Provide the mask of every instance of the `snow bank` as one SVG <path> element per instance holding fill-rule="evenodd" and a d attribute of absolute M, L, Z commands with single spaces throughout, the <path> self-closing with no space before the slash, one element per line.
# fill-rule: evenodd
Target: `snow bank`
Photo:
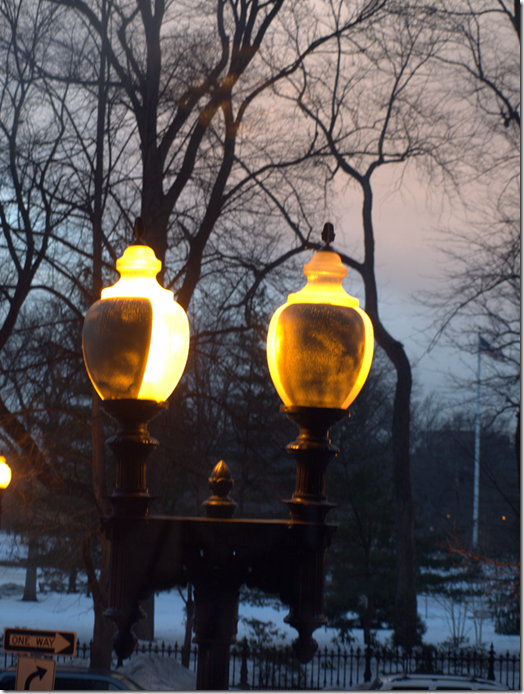
<path fill-rule="evenodd" d="M 145 689 L 152 691 L 166 690 L 177 690 L 188 691 L 196 689 L 196 673 L 187 669 L 169 657 L 145 654 L 139 654 L 132 657 L 128 663 L 124 664 L 120 670 Z"/>
<path fill-rule="evenodd" d="M 143 688 L 150 691 L 165 691 L 169 690 L 184 691 L 191 691 L 196 689 L 196 673 L 183 667 L 180 663 L 166 656 L 164 657 L 152 654 L 139 654 L 131 657 L 118 671 L 127 676 Z M 70 661 L 71 666 L 89 667 L 89 659 L 75 658 Z"/>

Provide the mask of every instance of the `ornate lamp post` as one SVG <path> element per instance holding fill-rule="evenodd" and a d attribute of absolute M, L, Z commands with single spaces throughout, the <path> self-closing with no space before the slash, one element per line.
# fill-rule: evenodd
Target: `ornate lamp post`
<path fill-rule="evenodd" d="M 234 482 L 223 460 L 216 466 L 209 481 L 212 495 L 204 504 L 205 518 L 148 517 L 149 496 L 146 485 L 146 457 L 156 444 L 147 431 L 147 422 L 165 406 L 164 402 L 180 378 L 187 358 L 189 335 L 186 318 L 169 297 L 170 317 L 156 322 L 156 306 L 142 288 L 145 273 L 150 283 L 160 268 L 150 248 L 132 246 L 116 264 L 123 278 L 89 309 L 84 326 L 84 355 L 88 373 L 103 401 L 103 409 L 118 421 L 119 431 L 107 441 L 116 457 L 117 479 L 111 500 L 113 515 L 101 520 L 112 545 L 110 601 L 106 614 L 119 627 L 113 643 L 120 662 L 132 653 L 136 639 L 130 629 L 144 615 L 139 604 L 154 591 L 192 583 L 195 590 L 195 641 L 198 645 L 197 689 L 228 690 L 230 645 L 234 643 L 237 626 L 239 592 L 242 584 L 276 594 L 291 608 L 285 620 L 299 632 L 293 647 L 299 660 L 309 662 L 317 648 L 312 632 L 326 622 L 323 613 L 324 555 L 336 526 L 325 523 L 330 507 L 325 496 L 325 466 L 338 450 L 329 443 L 329 427 L 348 413 L 347 408 L 362 386 L 369 371 L 373 348 L 372 323 L 340 285 L 346 272 L 338 255 L 328 247 L 333 235 L 327 224 L 326 247 L 304 268 L 309 283 L 274 314 L 268 334 L 268 360 L 273 381 L 284 402 L 282 411 L 300 427 L 299 438 L 287 447 L 297 460 L 297 484 L 292 499 L 286 502 L 291 510 L 291 520 L 245 520 L 233 518 L 236 503 L 228 496 Z M 150 373 L 160 373 L 158 390 Z M 130 283 L 138 279 L 138 290 Z M 149 359 L 154 352 L 154 369 Z"/>
<path fill-rule="evenodd" d="M 91 306 L 85 318 L 83 332 L 83 347 L 84 359 L 89 377 L 102 400 L 102 409 L 118 422 L 119 430 L 107 443 L 118 460 L 116 486 L 110 499 L 115 515 L 145 516 L 151 499 L 146 486 L 146 459 L 158 442 L 151 437 L 146 424 L 168 406 L 165 402 L 180 380 L 186 364 L 189 347 L 189 324 L 184 310 L 174 300 L 174 293 L 161 287 L 155 278 L 162 266 L 152 249 L 144 245 L 137 244 L 128 247 L 115 266 L 122 276 L 116 284 L 102 291 L 101 299 Z M 142 227 L 141 220 L 137 220 L 136 230 Z"/>
<path fill-rule="evenodd" d="M 1 530 L 2 507 L 3 494 L 5 490 L 9 485 L 11 481 L 12 475 L 10 466 L 8 465 L 4 456 L 0 456 L 0 528 Z"/>
<path fill-rule="evenodd" d="M 269 370 L 275 387 L 283 402 L 282 411 L 299 426 L 300 433 L 296 441 L 288 446 L 287 450 L 295 455 L 297 466 L 297 485 L 292 501 L 288 501 L 293 519 L 323 522 L 331 506 L 325 496 L 325 474 L 327 463 L 338 451 L 329 443 L 328 434 L 331 426 L 349 414 L 349 406 L 359 393 L 367 378 L 371 365 L 374 347 L 373 329 L 370 319 L 359 307 L 359 301 L 344 290 L 341 283 L 347 274 L 339 255 L 330 249 L 330 244 L 334 237 L 333 227 L 329 223 L 324 226 L 323 236 L 326 246 L 316 253 L 304 268 L 308 283 L 302 290 L 289 296 L 286 304 L 277 309 L 270 322 L 267 341 L 267 354 Z"/>
<path fill-rule="evenodd" d="M 294 521 L 324 523 L 328 512 L 334 505 L 328 502 L 325 493 L 325 477 L 328 463 L 339 451 L 329 440 L 329 428 L 349 414 L 349 407 L 363 386 L 370 370 L 374 346 L 373 328 L 370 319 L 359 307 L 359 301 L 344 290 L 341 283 L 348 273 L 339 256 L 329 247 L 334 237 L 333 225 L 327 223 L 323 231 L 324 248 L 316 253 L 304 268 L 308 283 L 302 290 L 288 296 L 288 302 L 276 310 L 270 322 L 267 340 L 267 356 L 270 373 L 275 387 L 283 402 L 280 410 L 299 427 L 299 437 L 286 448 L 295 457 L 297 471 L 296 488 L 291 500 L 286 501 Z M 303 621 L 301 649 L 309 661 L 316 649 L 316 643 L 311 637 L 313 630 L 328 622 L 322 614 L 324 586 L 324 551 L 320 547 L 304 557 L 304 569 L 299 590 L 303 594 L 311 594 L 309 601 L 310 614 L 295 615 L 292 610 L 285 620 L 296 628 Z M 306 639 L 306 623 L 312 631 Z"/>

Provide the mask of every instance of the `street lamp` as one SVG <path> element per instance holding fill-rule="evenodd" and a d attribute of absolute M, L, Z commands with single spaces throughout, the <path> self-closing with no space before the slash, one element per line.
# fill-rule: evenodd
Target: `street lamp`
<path fill-rule="evenodd" d="M 293 648 L 301 663 L 310 661 L 318 646 L 311 633 L 327 621 L 323 615 L 324 555 L 336 527 L 325 522 L 330 507 L 324 494 L 326 465 L 338 450 L 329 442 L 329 427 L 348 413 L 348 406 L 363 385 L 371 364 L 373 341 L 370 321 L 340 286 L 345 272 L 339 257 L 329 246 L 334 234 L 327 224 L 323 235 L 326 245 L 305 268 L 308 284 L 275 313 L 268 335 L 268 360 L 275 385 L 284 402 L 282 411 L 300 426 L 299 438 L 287 447 L 297 461 L 297 484 L 292 499 L 286 502 L 291 510 L 291 520 L 249 520 L 233 518 L 236 504 L 229 495 L 234 482 L 226 464 L 220 460 L 209 480 L 212 496 L 204 503 L 205 517 L 184 518 L 147 515 L 146 459 L 155 442 L 147 431 L 147 422 L 164 407 L 169 393 L 150 384 L 148 355 L 155 349 L 156 369 L 164 375 L 170 370 L 165 361 L 177 360 L 169 386 L 174 389 L 186 363 L 189 334 L 186 317 L 166 321 L 175 332 L 155 332 L 155 306 L 152 312 L 145 294 L 133 289 L 117 290 L 129 272 L 130 279 L 157 272 L 160 268 L 150 249 L 130 247 L 117 266 L 123 278 L 88 311 L 84 327 L 83 344 L 87 371 L 103 402 L 101 407 L 119 423 L 118 433 L 107 441 L 116 457 L 117 481 L 111 498 L 112 516 L 102 519 L 103 528 L 111 543 L 111 571 L 109 605 L 105 613 L 118 627 L 113 644 L 120 663 L 133 652 L 136 641 L 131 628 L 144 614 L 139 604 L 155 591 L 193 584 L 195 600 L 194 641 L 198 645 L 197 690 L 229 689 L 229 648 L 236 638 L 240 589 L 243 585 L 276 594 L 291 608 L 285 620 L 299 632 Z M 157 337 L 168 345 L 153 344 Z"/>
<path fill-rule="evenodd" d="M 12 474 L 10 466 L 8 465 L 4 456 L 0 456 L 0 528 L 1 530 L 2 507 L 3 494 L 11 482 Z"/>
<path fill-rule="evenodd" d="M 287 451 L 294 455 L 297 470 L 295 491 L 291 499 L 286 501 L 293 521 L 324 523 L 328 513 L 334 505 L 328 502 L 325 493 L 325 477 L 328 463 L 339 451 L 329 440 L 329 430 L 332 425 L 350 414 L 348 408 L 363 387 L 371 366 L 374 346 L 373 328 L 369 316 L 359 308 L 359 301 L 344 290 L 341 283 L 348 273 L 340 258 L 329 246 L 334 239 L 333 224 L 326 223 L 322 235 L 325 244 L 303 268 L 308 282 L 301 291 L 289 295 L 287 303 L 278 308 L 270 321 L 267 340 L 267 355 L 269 370 L 275 387 L 283 402 L 280 410 L 300 428 L 297 440 L 287 445 Z M 300 635 L 296 647 L 298 657 L 308 661 L 316 650 L 316 643 L 312 637 L 313 630 L 327 623 L 323 614 L 324 574 L 325 550 L 320 546 L 305 554 L 302 560 L 303 570 L 298 590 L 309 597 L 307 610 L 302 609 L 298 615 L 292 608 L 284 620 L 297 629 Z"/>
<path fill-rule="evenodd" d="M 102 409 L 119 423 L 117 435 L 106 441 L 116 456 L 126 462 L 117 467 L 116 487 L 111 498 L 111 503 L 115 511 L 123 515 L 146 515 L 151 498 L 146 488 L 146 460 L 152 450 L 158 443 L 148 432 L 146 424 L 168 406 L 165 402 L 180 380 L 186 364 L 189 347 L 189 325 L 186 313 L 174 300 L 174 293 L 159 286 L 156 276 L 161 269 L 161 264 L 150 247 L 138 243 L 128 247 L 115 264 L 121 276 L 115 285 L 102 290 L 101 299 L 92 305 L 86 315 L 83 330 L 83 352 L 86 368 L 91 381 L 102 401 Z M 138 217 L 134 232 L 143 231 L 143 221 Z"/>
<path fill-rule="evenodd" d="M 346 410 L 359 393 L 368 376 L 372 361 L 374 345 L 373 327 L 367 314 L 359 308 L 359 301 L 347 293 L 341 284 L 347 273 L 339 255 L 331 249 L 329 240 L 303 268 L 308 282 L 301 291 L 289 295 L 287 303 L 277 309 L 270 322 L 267 340 L 267 356 L 270 373 L 276 389 L 286 407 L 303 407 Z M 327 223 L 323 233 L 326 239 L 334 239 L 332 225 Z"/>
<path fill-rule="evenodd" d="M 329 247 L 334 238 L 333 225 L 326 223 L 322 235 L 325 245 L 303 269 L 308 282 L 303 289 L 288 296 L 288 302 L 276 310 L 270 322 L 267 340 L 267 356 L 270 373 L 275 387 L 283 402 L 282 411 L 299 426 L 299 436 L 296 441 L 288 445 L 287 450 L 295 455 L 297 466 L 297 485 L 292 501 L 288 502 L 294 519 L 323 521 L 331 507 L 325 496 L 325 474 L 327 463 L 339 451 L 330 444 L 328 437 L 330 427 L 349 414 L 349 406 L 357 396 L 366 381 L 371 365 L 374 347 L 374 336 L 372 324 L 366 313 L 359 308 L 359 301 L 347 293 L 341 284 L 347 273 L 339 255 Z"/>
<path fill-rule="evenodd" d="M 161 268 L 161 263 L 156 257 L 152 249 L 144 245 L 136 244 L 127 248 L 115 264 L 122 278 L 114 285 L 101 291 L 101 299 L 91 306 L 84 321 L 83 338 L 84 359 L 89 376 L 102 401 L 127 399 L 160 402 L 166 401 L 180 380 L 187 360 L 189 345 L 189 326 L 186 314 L 182 307 L 174 301 L 173 292 L 162 288 L 155 278 Z"/>

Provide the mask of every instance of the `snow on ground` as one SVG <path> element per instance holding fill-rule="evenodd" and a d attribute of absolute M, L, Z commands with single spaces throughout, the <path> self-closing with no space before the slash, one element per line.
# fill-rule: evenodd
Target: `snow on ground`
<path fill-rule="evenodd" d="M 25 579 L 25 569 L 0 565 L 0 634 L 7 628 L 26 628 L 52 630 L 75 631 L 79 642 L 89 642 L 92 636 L 94 618 L 92 600 L 83 593 L 72 594 L 49 592 L 45 593 L 39 592 L 37 603 L 21 601 Z M 124 672 L 147 689 L 170 689 L 189 690 L 195 688 L 195 675 L 171 659 L 141 655 L 132 659 L 124 668 Z M 182 646 L 184 635 L 184 603 L 177 589 L 157 594 L 155 601 L 155 642 Z M 423 640 L 428 643 L 437 644 L 450 637 L 452 632 L 445 606 L 435 598 L 421 596 L 418 601 L 420 615 L 428 627 Z M 291 643 L 297 633 L 282 621 L 288 610 L 283 606 L 278 610 L 271 607 L 257 607 L 241 604 L 239 611 L 238 638 L 251 634 L 242 618 L 254 618 L 266 622 L 271 621 L 286 636 L 281 643 Z M 520 653 L 520 636 L 507 636 L 495 634 L 492 621 L 486 618 L 482 623 L 481 643 L 489 645 L 493 642 L 496 653 Z M 13 560 L 13 537 L 0 531 L 0 560 Z M 315 631 L 315 637 L 321 647 L 331 647 L 336 630 L 325 628 Z M 470 644 L 476 644 L 474 622 L 468 618 L 465 622 L 465 632 Z M 362 645 L 362 631 L 357 629 L 353 633 L 355 640 L 354 645 Z M 384 630 L 377 633 L 379 641 L 383 643 L 390 635 L 390 631 Z M 23 545 L 15 545 L 15 553 L 20 557 L 24 556 Z"/>
<path fill-rule="evenodd" d="M 138 654 L 121 668 L 124 673 L 147 690 L 178 690 L 187 691 L 196 689 L 196 674 L 172 659 L 156 655 Z"/>
<path fill-rule="evenodd" d="M 196 689 L 196 674 L 191 670 L 187 669 L 174 659 L 153 654 L 139 654 L 134 656 L 118 670 L 143 688 L 150 691 L 191 691 Z M 89 667 L 89 659 L 76 658 L 71 660 L 71 665 L 83 667 Z"/>

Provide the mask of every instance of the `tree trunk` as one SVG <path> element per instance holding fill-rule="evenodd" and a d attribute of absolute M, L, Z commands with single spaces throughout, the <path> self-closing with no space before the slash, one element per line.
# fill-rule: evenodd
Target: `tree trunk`
<path fill-rule="evenodd" d="M 410 438 L 410 401 L 412 381 L 410 365 L 402 345 L 391 337 L 383 327 L 377 315 L 372 317 L 377 343 L 384 350 L 396 369 L 397 379 L 393 409 L 392 435 L 393 469 L 393 483 L 395 504 L 396 574 L 395 604 L 393 618 L 395 644 L 408 649 L 421 642 L 420 626 L 417 611 L 416 580 L 416 561 L 414 527 L 414 510 L 411 485 L 409 444 Z"/>
<path fill-rule="evenodd" d="M 516 418 L 517 419 L 514 439 L 515 455 L 519 487 L 520 489 L 521 469 L 521 442 L 520 411 L 520 406 L 517 411 Z"/>
<path fill-rule="evenodd" d="M 77 578 L 78 570 L 76 565 L 70 569 L 68 587 L 68 593 L 74 593 L 78 592 L 77 589 Z"/>
<path fill-rule="evenodd" d="M 372 595 L 364 595 L 360 597 L 362 597 L 364 604 L 364 611 L 361 617 L 361 623 L 363 631 L 363 639 L 366 646 L 371 646 L 371 632 L 373 612 L 373 604 L 374 600 Z"/>
<path fill-rule="evenodd" d="M 108 606 L 109 585 L 110 543 L 104 536 L 100 534 L 101 552 L 101 559 L 100 574 L 98 578 L 92 560 L 92 543 L 95 532 L 86 535 L 82 543 L 82 562 L 87 575 L 89 588 L 92 596 L 95 616 L 90 663 L 90 668 L 110 668 L 112 656 L 112 637 L 115 630 L 114 624 L 104 617 L 103 613 Z"/>
<path fill-rule="evenodd" d="M 107 20 L 107 8 L 105 0 L 101 4 L 101 22 L 102 26 L 98 91 L 97 138 L 96 161 L 94 181 L 93 234 L 93 274 L 92 297 L 93 303 L 100 298 L 102 287 L 102 253 L 103 235 L 102 228 L 103 206 L 104 156 L 104 145 L 108 79 L 106 34 Z M 90 589 L 93 599 L 95 618 L 91 654 L 90 667 L 110 668 L 112 652 L 112 636 L 114 632 L 114 625 L 102 615 L 108 604 L 110 572 L 110 542 L 100 534 L 101 550 L 101 564 L 98 580 L 92 564 L 91 552 L 92 536 L 83 544 L 83 561 L 88 577 Z M 93 389 L 92 404 L 92 483 L 99 515 L 109 515 L 110 510 L 107 498 L 107 486 L 105 465 L 102 417 L 98 396 Z"/>
<path fill-rule="evenodd" d="M 182 665 L 188 669 L 190 665 L 190 660 L 192 636 L 194 619 L 194 601 L 192 595 L 192 587 L 189 583 L 187 588 L 186 613 L 186 620 L 184 642 L 182 654 Z"/>
<path fill-rule="evenodd" d="M 113 623 L 104 617 L 103 613 L 107 607 L 107 596 L 109 593 L 109 570 L 110 548 L 109 542 L 105 537 L 101 536 L 102 552 L 102 560 L 100 574 L 98 581 L 98 590 L 92 589 L 95 616 L 90 663 L 90 668 L 103 668 L 107 669 L 111 668 L 112 652 L 112 637 L 115 631 L 115 627 Z"/>
<path fill-rule="evenodd" d="M 93 600 L 95 618 L 91 656 L 90 667 L 96 667 L 109 668 L 111 664 L 112 642 L 112 636 L 114 632 L 114 625 L 102 615 L 108 604 L 110 574 L 110 542 L 100 533 L 101 553 L 101 563 L 98 580 L 93 566 L 91 554 L 92 536 L 85 542 L 82 556 L 84 568 L 88 576 L 89 585 Z M 92 452 L 92 481 L 99 514 L 108 516 L 110 511 L 107 500 L 103 434 L 101 417 L 103 416 L 100 410 L 98 396 L 93 392 Z"/>
<path fill-rule="evenodd" d="M 36 563 L 38 551 L 37 541 L 32 537 L 30 537 L 28 547 L 28 555 L 26 567 L 26 573 L 24 591 L 22 601 L 37 601 L 37 567 Z"/>
<path fill-rule="evenodd" d="M 363 217 L 365 258 L 361 268 L 361 274 L 364 282 L 366 299 L 365 309 L 373 324 L 376 341 L 385 352 L 396 371 L 397 379 L 393 408 L 392 434 L 393 474 L 396 526 L 395 530 L 396 544 L 396 580 L 395 603 L 393 618 L 395 644 L 407 649 L 421 642 L 421 627 L 417 612 L 416 579 L 416 561 L 414 527 L 414 509 L 412 497 L 410 466 L 410 403 L 412 384 L 411 368 L 402 344 L 393 338 L 384 327 L 380 320 L 378 310 L 378 294 L 376 284 L 374 260 L 374 233 L 372 221 L 372 207 L 373 197 L 369 174 L 359 180 L 363 191 Z"/>

